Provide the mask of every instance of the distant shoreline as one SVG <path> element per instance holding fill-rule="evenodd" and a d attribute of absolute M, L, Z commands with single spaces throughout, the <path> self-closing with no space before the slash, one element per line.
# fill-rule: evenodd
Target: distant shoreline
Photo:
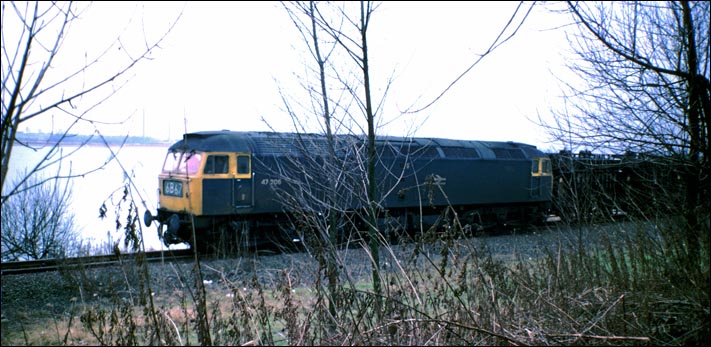
<path fill-rule="evenodd" d="M 127 146 L 136 147 L 140 146 L 147 147 L 168 147 L 175 143 L 173 142 L 132 142 L 126 141 L 125 143 L 113 142 L 108 142 L 108 145 L 112 147 L 121 146 Z M 82 146 L 99 147 L 106 146 L 106 143 L 100 142 L 91 141 L 87 143 L 84 143 L 72 141 L 62 141 L 59 146 Z M 54 142 L 42 141 L 26 141 L 18 140 L 23 143 L 32 146 L 41 146 L 39 147 L 51 146 L 55 144 Z"/>
<path fill-rule="evenodd" d="M 24 143 L 28 145 L 37 146 L 51 146 L 59 142 L 61 146 L 104 146 L 107 144 L 110 146 L 146 146 L 167 147 L 178 141 L 176 140 L 161 140 L 150 137 L 122 136 L 103 136 L 103 138 L 94 135 L 60 134 L 32 133 L 27 133 L 17 132 L 16 141 Z"/>

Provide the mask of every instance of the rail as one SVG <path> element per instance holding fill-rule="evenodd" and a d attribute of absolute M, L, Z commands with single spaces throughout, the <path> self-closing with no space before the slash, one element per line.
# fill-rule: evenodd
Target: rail
<path fill-rule="evenodd" d="M 128 261 L 135 260 L 141 253 L 128 253 L 117 255 L 113 254 L 109 255 L 105 255 L 82 257 L 78 257 L 55 259 L 48 259 L 24 261 L 18 261 L 4 262 L 0 263 L 1 272 L 0 276 L 19 274 L 56 271 L 62 268 L 85 267 L 102 267 L 115 265 L 123 261 Z M 143 253 L 145 261 L 150 262 L 169 261 L 187 259 L 193 256 L 192 250 L 161 251 L 155 251 Z"/>

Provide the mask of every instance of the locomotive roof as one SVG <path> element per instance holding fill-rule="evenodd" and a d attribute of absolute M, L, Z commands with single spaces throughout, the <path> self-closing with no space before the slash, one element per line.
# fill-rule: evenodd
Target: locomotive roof
<path fill-rule="evenodd" d="M 326 151 L 327 144 L 325 135 L 317 134 L 303 134 L 280 132 L 265 132 L 231 131 L 224 130 L 198 132 L 185 134 L 182 140 L 178 141 L 168 149 L 171 151 L 234 152 L 249 152 L 258 155 L 299 155 L 299 148 L 308 148 L 309 152 Z M 492 159 L 496 158 L 523 159 L 546 156 L 533 145 L 516 142 L 462 140 L 437 138 L 378 136 L 375 144 L 381 149 L 389 149 L 388 153 L 413 153 L 417 152 L 424 156 L 437 157 L 474 158 Z M 363 144 L 366 140 L 364 136 L 344 135 L 336 135 L 336 142 L 340 144 Z M 297 144 L 302 143 L 303 147 Z"/>

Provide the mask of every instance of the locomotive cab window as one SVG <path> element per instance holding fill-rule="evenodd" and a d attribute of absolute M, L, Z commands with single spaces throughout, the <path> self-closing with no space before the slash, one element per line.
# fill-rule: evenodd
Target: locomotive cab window
<path fill-rule="evenodd" d="M 168 152 L 168 153 L 164 162 L 163 168 L 162 172 L 173 172 L 178 166 L 182 153 L 176 152 Z"/>
<path fill-rule="evenodd" d="M 250 178 L 251 176 L 251 170 L 250 155 L 248 154 L 243 154 L 239 153 L 238 155 L 237 153 L 237 176 L 243 176 L 243 178 Z"/>
<path fill-rule="evenodd" d="M 197 173 L 201 163 L 202 155 L 201 153 L 193 152 L 179 152 L 169 152 L 166 157 L 163 168 L 163 172 L 181 174 L 193 174 Z"/>
<path fill-rule="evenodd" d="M 547 175 L 551 175 L 552 173 L 552 171 L 551 160 L 547 158 L 543 158 L 541 161 L 541 166 L 542 174 Z"/>
<path fill-rule="evenodd" d="M 540 159 L 538 158 L 533 158 L 532 161 L 531 173 L 533 174 L 537 174 L 539 173 Z"/>
<path fill-rule="evenodd" d="M 193 174 L 197 173 L 199 168 L 202 157 L 201 153 L 184 153 L 183 158 L 179 167 L 179 172 L 183 173 L 186 172 L 189 174 Z"/>
<path fill-rule="evenodd" d="M 531 170 L 532 176 L 548 176 L 552 174 L 552 169 L 550 159 L 546 158 L 533 158 L 532 161 L 532 165 Z"/>
<path fill-rule="evenodd" d="M 205 165 L 203 172 L 206 174 L 224 174 L 228 173 L 229 166 L 228 155 L 211 155 L 207 157 Z"/>

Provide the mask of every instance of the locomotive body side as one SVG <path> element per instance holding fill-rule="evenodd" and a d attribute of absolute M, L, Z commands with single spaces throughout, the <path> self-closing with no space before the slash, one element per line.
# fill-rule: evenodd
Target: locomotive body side
<path fill-rule="evenodd" d="M 396 156 L 392 158 L 384 158 L 381 162 L 396 163 L 377 172 L 391 172 L 395 168 L 408 168 L 409 172 L 400 178 L 384 177 L 380 180 L 385 187 L 397 186 L 385 201 L 391 215 L 397 216 L 422 212 L 435 216 L 443 209 L 451 206 L 464 218 L 480 227 L 516 223 L 525 224 L 544 221 L 550 207 L 552 176 L 549 158 L 533 146 L 510 142 L 457 141 L 438 139 L 428 139 L 435 143 L 424 143 L 422 147 L 428 149 L 409 156 Z"/>
<path fill-rule="evenodd" d="M 274 133 L 217 131 L 188 134 L 169 149 L 163 171 L 159 176 L 159 208 L 155 217 L 146 212 L 146 226 L 154 219 L 159 222 L 159 234 L 166 245 L 184 242 L 192 243 L 192 230 L 194 226 L 199 244 L 211 234 L 249 232 L 252 238 L 256 230 L 277 230 L 279 224 L 286 220 L 285 207 L 280 200 L 280 193 L 292 193 L 299 188 L 284 181 L 290 176 L 318 176 L 317 169 L 304 167 L 300 162 L 306 155 L 324 155 L 324 136 Z M 450 205 L 462 213 L 462 217 L 473 223 L 481 222 L 483 217 L 493 217 L 495 224 L 517 219 L 524 222 L 541 217 L 550 206 L 552 183 L 550 160 L 533 146 L 511 142 L 489 142 L 415 138 L 379 138 L 378 143 L 378 163 L 375 168 L 380 187 L 382 206 L 390 217 L 398 218 L 405 228 L 413 223 L 406 220 L 419 213 L 435 216 Z M 294 144 L 305 136 L 312 144 L 298 149 Z M 350 209 L 359 209 L 359 203 L 355 199 Z"/>

